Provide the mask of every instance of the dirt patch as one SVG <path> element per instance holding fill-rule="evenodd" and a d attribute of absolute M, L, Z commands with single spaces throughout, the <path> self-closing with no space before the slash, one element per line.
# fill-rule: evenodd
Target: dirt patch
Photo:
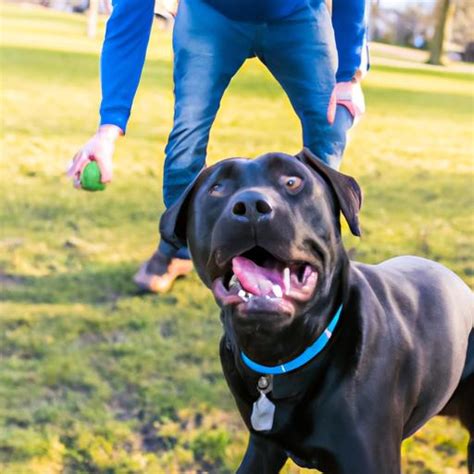
<path fill-rule="evenodd" d="M 0 270 L 0 288 L 5 288 L 3 289 L 10 288 L 25 285 L 26 283 L 26 278 L 15 275 L 5 273 Z"/>

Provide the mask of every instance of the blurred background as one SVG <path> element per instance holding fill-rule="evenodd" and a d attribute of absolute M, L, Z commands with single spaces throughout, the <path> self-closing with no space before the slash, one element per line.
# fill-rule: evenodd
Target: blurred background
<path fill-rule="evenodd" d="M 157 241 L 157 220 L 163 209 L 161 193 L 163 150 L 171 127 L 173 110 L 171 37 L 175 2 L 156 2 L 156 17 L 147 59 L 126 137 L 120 139 L 115 154 L 115 181 L 102 193 L 77 192 L 63 175 L 68 161 L 97 128 L 100 96 L 98 62 L 109 6 L 105 1 L 42 1 L 1 3 L 0 322 L 0 472 L 5 473 L 131 473 L 234 472 L 245 449 L 247 435 L 222 376 L 218 358 L 218 342 L 222 331 L 216 304 L 196 276 L 177 282 L 170 295 L 139 295 L 131 279 L 139 264 L 150 255 Z M 345 233 L 346 245 L 354 259 L 374 263 L 399 254 L 414 254 L 437 260 L 455 271 L 472 287 L 474 280 L 474 81 L 474 0 L 380 0 L 371 2 L 370 45 L 372 67 L 363 83 L 368 113 L 354 131 L 341 170 L 356 177 L 366 194 L 361 217 L 363 236 L 359 241 Z M 249 60 L 236 76 L 224 98 L 209 144 L 209 163 L 237 154 L 252 157 L 271 150 L 296 152 L 301 146 L 299 123 L 282 90 L 258 60 Z M 404 472 L 411 474 L 465 474 L 467 434 L 455 420 L 435 419 L 403 445 Z M 304 472 L 289 461 L 284 472 Z"/>

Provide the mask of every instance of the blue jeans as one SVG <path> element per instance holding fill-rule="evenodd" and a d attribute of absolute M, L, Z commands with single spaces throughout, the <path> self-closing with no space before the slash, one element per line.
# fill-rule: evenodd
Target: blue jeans
<path fill-rule="evenodd" d="M 329 165 L 335 168 L 339 166 L 346 143 L 346 133 L 352 124 L 352 117 L 345 107 L 338 106 L 334 125 L 328 123 L 328 107 L 335 84 L 335 76 L 337 65 L 337 53 L 330 16 L 323 0 L 309 0 L 308 5 L 280 20 L 267 23 L 250 23 L 235 21 L 224 16 L 201 0 L 182 0 L 179 5 L 173 36 L 175 99 L 174 123 L 165 151 L 166 156 L 164 168 L 164 200 L 166 208 L 172 205 L 205 165 L 206 153 L 210 130 L 220 105 L 221 99 L 230 81 L 247 58 L 257 56 L 266 66 L 285 91 L 302 125 L 303 144 Z M 177 251 L 163 241 L 159 249 L 171 257 Z"/>

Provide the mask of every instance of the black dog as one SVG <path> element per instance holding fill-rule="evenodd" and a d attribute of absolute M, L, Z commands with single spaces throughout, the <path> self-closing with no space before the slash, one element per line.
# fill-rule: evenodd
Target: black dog
<path fill-rule="evenodd" d="M 474 300 L 472 292 L 455 274 L 437 263 L 412 256 L 394 258 L 375 266 L 350 262 L 342 244 L 339 216 L 342 212 L 353 234 L 360 235 L 358 216 L 362 195 L 355 180 L 325 166 L 306 149 L 296 157 L 274 152 L 252 160 L 233 158 L 204 170 L 177 203 L 164 214 L 161 223 L 162 236 L 180 246 L 187 242 L 199 276 L 212 291 L 221 309 L 225 331 L 220 350 L 224 374 L 242 416 L 251 433 L 248 449 L 238 472 L 259 474 L 278 472 L 289 456 L 300 466 L 316 468 L 326 473 L 367 474 L 401 473 L 400 443 L 438 413 L 458 417 L 469 431 L 468 464 L 471 473 L 474 467 Z"/>

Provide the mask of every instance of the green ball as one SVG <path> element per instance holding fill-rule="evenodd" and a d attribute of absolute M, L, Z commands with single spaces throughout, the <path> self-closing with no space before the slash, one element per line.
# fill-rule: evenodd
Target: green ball
<path fill-rule="evenodd" d="M 96 161 L 90 161 L 83 170 L 80 180 L 81 185 L 82 189 L 89 191 L 101 191 L 105 189 L 106 185 L 101 182 L 101 176 L 100 169 Z"/>

